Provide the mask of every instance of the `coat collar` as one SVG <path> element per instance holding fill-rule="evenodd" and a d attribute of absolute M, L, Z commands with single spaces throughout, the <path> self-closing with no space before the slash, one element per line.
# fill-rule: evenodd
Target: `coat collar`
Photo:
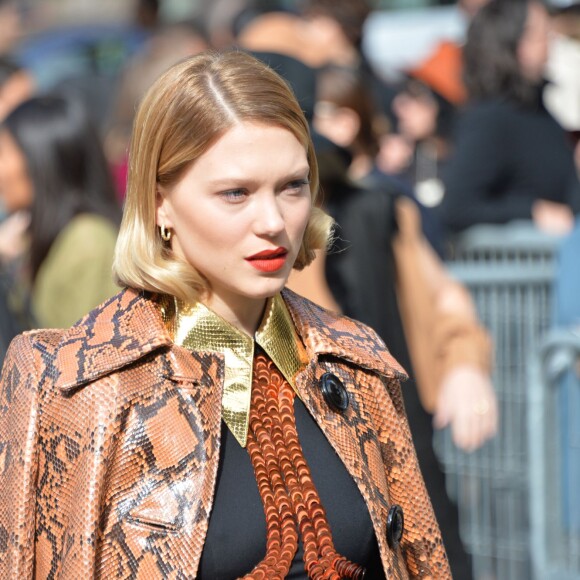
<path fill-rule="evenodd" d="M 173 376 L 194 381 L 201 379 L 196 366 L 188 363 L 188 357 L 184 356 L 184 349 L 173 345 L 172 339 L 164 323 L 156 297 L 133 289 L 126 289 L 92 311 L 71 328 L 64 332 L 56 353 L 56 368 L 61 372 L 56 381 L 57 388 L 66 391 L 79 387 L 137 361 L 150 353 L 165 348 L 169 350 Z M 371 329 L 346 317 L 329 312 L 309 301 L 286 289 L 282 295 L 301 339 L 311 360 L 325 354 L 348 360 L 355 364 L 384 375 L 403 377 L 404 371 L 390 354 L 384 344 Z"/>
<path fill-rule="evenodd" d="M 402 379 L 407 377 L 405 370 L 401 367 L 374 330 L 364 324 L 347 317 L 327 310 L 289 290 L 285 289 L 281 294 L 292 317 L 298 333 L 302 340 L 311 359 L 321 355 L 329 355 L 349 361 L 359 366 L 386 376 Z"/>

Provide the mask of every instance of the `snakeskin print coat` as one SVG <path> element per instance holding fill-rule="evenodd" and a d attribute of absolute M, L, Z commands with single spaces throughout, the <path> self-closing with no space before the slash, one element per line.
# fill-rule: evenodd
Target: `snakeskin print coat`
<path fill-rule="evenodd" d="M 24 580 L 31 578 L 87 579 L 91 578 L 192 579 L 196 576 L 210 515 L 219 459 L 223 358 L 216 353 L 192 352 L 173 344 L 154 299 L 127 289 L 93 311 L 69 330 L 40 330 L 20 335 L 12 344 L 3 370 L 0 400 L 0 578 Z M 400 380 L 405 375 L 373 331 L 359 323 L 327 312 L 287 290 L 282 294 L 311 361 L 296 378 L 297 391 L 355 481 L 369 509 L 387 579 L 451 578 L 438 527 L 419 471 L 401 399 Z M 349 405 L 343 413 L 332 410 L 326 403 L 317 381 L 327 371 L 338 377 L 348 391 Z M 387 540 L 387 518 L 394 503 L 404 510 L 404 533 L 400 543 L 392 547 Z"/>

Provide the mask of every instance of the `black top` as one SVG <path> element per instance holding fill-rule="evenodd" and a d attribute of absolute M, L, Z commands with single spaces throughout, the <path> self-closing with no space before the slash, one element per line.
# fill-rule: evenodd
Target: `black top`
<path fill-rule="evenodd" d="M 372 327 L 384 341 L 395 358 L 406 369 L 410 368 L 401 320 L 399 315 L 395 284 L 396 272 L 392 247 L 392 239 L 397 228 L 394 213 L 395 195 L 370 189 L 344 187 L 334 190 L 326 205 L 327 210 L 337 223 L 334 243 L 326 258 L 326 274 L 329 286 L 343 313 Z"/>
<path fill-rule="evenodd" d="M 266 529 L 263 508 L 250 458 L 246 449 L 242 448 L 224 423 L 222 429 L 221 449 L 213 509 L 210 517 L 208 531 L 199 569 L 198 580 L 231 580 L 244 575 L 263 559 L 266 549 Z M 354 481 L 314 420 L 301 401 L 296 396 L 294 405 L 297 429 L 305 457 L 312 474 L 312 478 L 326 512 L 336 550 L 341 555 L 367 568 L 365 580 L 385 579 L 376 538 L 366 505 Z M 304 568 L 302 545 L 300 545 L 287 578 L 294 580 L 304 580 L 308 578 Z"/>
<path fill-rule="evenodd" d="M 468 107 L 459 121 L 453 154 L 443 173 L 446 194 L 440 207 L 441 220 L 452 231 L 459 231 L 477 223 L 506 223 L 515 219 L 531 219 L 531 210 L 534 200 L 541 199 L 568 204 L 576 214 L 580 212 L 580 186 L 574 164 L 572 147 L 564 131 L 542 104 L 540 95 L 535 106 L 524 106 L 500 98 L 477 102 Z"/>

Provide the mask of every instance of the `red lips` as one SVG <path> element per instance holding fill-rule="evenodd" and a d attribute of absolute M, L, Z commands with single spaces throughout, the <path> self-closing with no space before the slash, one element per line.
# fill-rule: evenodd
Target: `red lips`
<path fill-rule="evenodd" d="M 246 258 L 246 259 L 255 269 L 265 272 L 273 272 L 277 271 L 283 267 L 286 261 L 288 251 L 284 247 L 280 247 L 273 250 L 264 250 Z"/>

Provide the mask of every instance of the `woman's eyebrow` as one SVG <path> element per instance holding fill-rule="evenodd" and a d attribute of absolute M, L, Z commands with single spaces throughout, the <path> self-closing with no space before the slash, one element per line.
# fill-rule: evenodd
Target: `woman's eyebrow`
<path fill-rule="evenodd" d="M 252 177 L 248 177 L 242 174 L 236 175 L 231 175 L 210 180 L 206 183 L 211 187 L 227 187 L 245 185 L 251 185 L 256 183 L 261 180 Z M 282 183 L 296 179 L 303 179 L 308 177 L 310 173 L 310 166 L 304 166 L 293 170 L 289 171 L 280 178 L 276 180 L 276 183 Z"/>

